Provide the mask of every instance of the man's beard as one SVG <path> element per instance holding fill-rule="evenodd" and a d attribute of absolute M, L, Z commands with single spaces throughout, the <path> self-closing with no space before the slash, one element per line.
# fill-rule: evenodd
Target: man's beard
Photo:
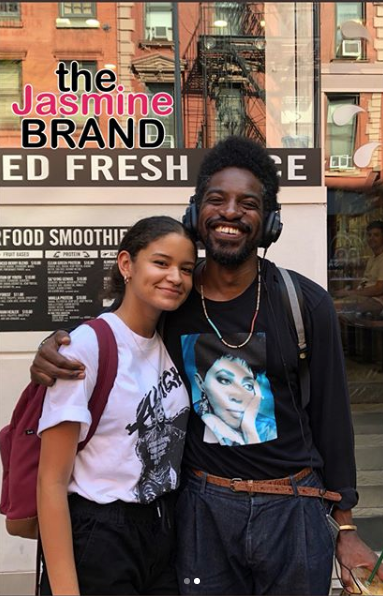
<path fill-rule="evenodd" d="M 204 243 L 207 255 L 214 261 L 219 264 L 228 268 L 234 268 L 241 265 L 256 251 L 258 244 L 258 239 L 248 240 L 242 247 L 237 250 L 233 250 L 233 248 L 228 247 L 226 242 L 222 241 L 223 242 L 216 241 L 215 247 L 213 244 L 208 233 L 205 243 Z"/>

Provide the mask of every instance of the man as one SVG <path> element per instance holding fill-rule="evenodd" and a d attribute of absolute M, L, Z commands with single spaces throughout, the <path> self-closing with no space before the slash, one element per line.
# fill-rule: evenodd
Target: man
<path fill-rule="evenodd" d="M 205 424 L 201 398 L 190 417 L 184 459 L 185 477 L 177 508 L 179 534 L 178 571 L 180 591 L 187 594 L 327 594 L 330 586 L 335 537 L 327 513 L 335 501 L 334 517 L 341 527 L 336 547 L 345 586 L 352 586 L 349 570 L 361 564 L 373 569 L 377 557 L 359 538 L 352 521 L 351 508 L 357 504 L 352 426 L 341 347 L 336 318 L 330 297 L 323 289 L 306 278 L 298 276 L 303 295 L 311 384 L 309 405 L 305 409 L 301 406 L 296 339 L 282 300 L 275 265 L 257 256 L 257 248 L 277 240 L 280 231 L 277 176 L 275 167 L 265 149 L 248 139 L 231 136 L 208 153 L 199 172 L 196 189 L 186 220 L 189 226 L 197 226 L 199 235 L 206 248 L 206 260 L 196 269 L 193 292 L 180 310 L 167 316 L 164 335 L 166 344 L 193 397 L 196 373 L 194 346 L 198 340 L 208 356 L 209 335 L 216 335 L 222 347 L 242 361 L 263 380 L 262 398 L 268 405 L 268 416 L 273 418 L 275 433 L 255 433 L 259 439 L 243 444 L 222 440 Z M 72 378 L 85 375 L 80 363 L 69 363 L 56 354 L 57 345 L 63 342 L 62 333 L 57 333 L 39 352 L 32 367 L 33 379 L 52 383 L 55 377 Z M 234 387 L 228 395 L 225 416 L 242 423 L 245 414 L 232 367 L 223 362 L 214 380 L 223 387 Z M 244 349 L 251 343 L 255 345 L 252 351 Z M 242 391 L 249 391 L 243 382 Z"/>
<path fill-rule="evenodd" d="M 367 242 L 369 247 L 373 253 L 368 259 L 364 274 L 363 279 L 357 288 L 353 288 L 340 290 L 336 293 L 336 297 L 347 298 L 348 304 L 348 310 L 362 312 L 370 312 L 376 316 L 383 312 L 383 221 L 376 220 L 369 223 L 366 229 L 367 233 Z M 353 302 L 349 304 L 349 298 Z"/>

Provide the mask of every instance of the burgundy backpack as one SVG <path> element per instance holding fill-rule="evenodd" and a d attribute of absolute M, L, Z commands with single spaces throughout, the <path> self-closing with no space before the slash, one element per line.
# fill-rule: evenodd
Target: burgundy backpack
<path fill-rule="evenodd" d="M 41 441 L 37 435 L 38 423 L 41 416 L 43 404 L 47 388 L 31 382 L 23 391 L 13 412 L 10 424 L 3 428 L 0 432 L 0 448 L 3 471 L 0 512 L 6 516 L 6 528 L 9 534 L 26 538 L 38 538 L 36 490 Z M 114 335 L 109 325 L 102 318 L 85 322 L 96 332 L 99 348 L 98 372 L 96 384 L 89 402 L 89 407 L 92 417 L 92 422 L 86 438 L 78 446 L 78 451 L 82 450 L 93 436 L 105 407 L 117 373 L 118 361 L 117 346 Z"/>

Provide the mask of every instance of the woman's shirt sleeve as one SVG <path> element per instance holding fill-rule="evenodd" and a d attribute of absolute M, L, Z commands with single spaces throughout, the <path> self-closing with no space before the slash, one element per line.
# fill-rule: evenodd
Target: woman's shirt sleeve
<path fill-rule="evenodd" d="M 43 408 L 38 428 L 39 435 L 45 430 L 64 422 L 77 422 L 81 423 L 79 442 L 85 439 L 91 423 L 91 414 L 88 408 L 88 403 L 96 384 L 98 368 L 98 355 L 99 351 L 97 338 L 95 333 L 89 325 L 81 325 L 71 333 L 71 344 L 67 346 L 62 346 L 59 351 L 65 357 L 78 360 L 85 365 L 85 379 L 79 380 L 62 380 L 58 379 L 53 387 L 48 388 L 45 396 Z"/>

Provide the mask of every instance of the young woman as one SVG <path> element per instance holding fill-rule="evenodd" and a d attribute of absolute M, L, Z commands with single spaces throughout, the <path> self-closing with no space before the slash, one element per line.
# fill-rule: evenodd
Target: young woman
<path fill-rule="evenodd" d="M 111 326 L 118 346 L 118 372 L 106 406 L 94 435 L 84 449 L 76 454 L 78 443 L 85 438 L 91 421 L 88 403 L 97 379 L 98 347 L 95 331 L 85 324 L 73 331 L 71 345 L 62 349 L 63 354 L 82 361 L 86 367 L 86 379 L 64 382 L 59 380 L 47 392 L 39 427 L 42 441 L 38 484 L 38 515 L 45 562 L 41 590 L 41 594 L 178 594 L 178 588 L 173 564 L 174 548 L 173 506 L 175 489 L 178 485 L 188 412 L 188 395 L 156 329 L 161 312 L 174 310 L 184 302 L 192 286 L 192 275 L 196 257 L 195 245 L 180 223 L 168 217 L 151 217 L 137 222 L 122 239 L 111 281 L 111 295 L 117 298 L 117 310 L 100 316 Z"/>

